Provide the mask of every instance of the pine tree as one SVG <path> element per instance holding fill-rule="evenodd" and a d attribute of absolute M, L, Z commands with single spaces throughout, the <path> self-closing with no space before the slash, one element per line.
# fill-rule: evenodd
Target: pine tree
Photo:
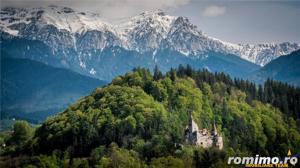
<path fill-rule="evenodd" d="M 157 81 L 157 80 L 162 79 L 163 76 L 161 71 L 159 69 L 157 65 L 156 65 L 154 69 L 154 72 L 153 79 Z"/>

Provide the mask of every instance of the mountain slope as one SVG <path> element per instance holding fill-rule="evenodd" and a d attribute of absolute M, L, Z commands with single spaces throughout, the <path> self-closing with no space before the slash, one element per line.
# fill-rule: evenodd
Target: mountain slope
<path fill-rule="evenodd" d="M 154 58 L 155 62 L 163 72 L 167 72 L 171 67 L 175 68 L 182 64 L 187 64 L 191 65 L 194 69 L 206 69 L 212 72 L 225 72 L 235 77 L 246 77 L 250 73 L 259 69 L 259 66 L 250 62 L 244 60 L 235 55 L 229 54 L 225 54 L 217 52 L 212 52 L 214 51 L 203 53 L 203 55 L 196 58 L 183 57 L 181 53 L 173 51 L 165 50 L 161 51 L 157 51 L 156 55 Z"/>
<path fill-rule="evenodd" d="M 250 78 L 251 79 L 255 81 L 262 82 L 266 80 L 267 78 L 271 78 L 277 80 L 289 83 L 295 85 L 300 86 L 300 50 L 297 50 L 288 55 L 283 56 L 276 59 L 272 61 L 265 66 L 259 70 L 253 73 Z"/>
<path fill-rule="evenodd" d="M 53 49 L 41 41 L 37 40 L 29 40 L 22 38 L 10 38 L 2 41 L 2 50 L 8 53 L 15 58 L 27 58 L 48 64 L 57 67 L 67 68 L 85 75 L 99 78 L 108 81 L 114 78 L 115 76 L 120 75 L 138 66 L 153 69 L 157 65 L 165 72 L 169 70 L 172 67 L 177 67 L 181 64 L 190 64 L 197 69 L 208 68 L 212 71 L 223 71 L 228 73 L 231 75 L 239 77 L 244 77 L 259 68 L 259 66 L 244 60 L 237 56 L 233 55 L 210 51 L 196 57 L 189 57 L 184 55 L 180 52 L 166 48 L 164 49 L 140 53 L 133 50 L 128 50 L 120 46 L 107 47 L 101 50 L 88 50 L 82 51 L 80 57 L 78 57 L 77 52 L 73 49 L 68 49 L 68 50 L 54 52 Z M 65 55 L 66 51 L 69 54 Z"/>
<path fill-rule="evenodd" d="M 140 52 L 152 51 L 167 47 L 183 53 L 185 55 L 195 56 L 208 51 L 220 52 L 226 54 L 233 54 L 259 65 L 264 65 L 270 61 L 282 55 L 288 54 L 293 51 L 300 48 L 300 44 L 292 43 L 270 44 L 259 44 L 255 45 L 243 44 L 235 44 L 222 41 L 208 36 L 201 31 L 186 18 L 179 16 L 170 16 L 159 10 L 143 12 L 139 15 L 123 20 L 114 25 L 108 23 L 104 21 L 99 14 L 77 11 L 67 7 L 49 6 L 50 7 L 32 8 L 5 8 L 1 9 L 1 15 L 0 25 L 1 31 L 5 32 L 13 36 L 17 36 L 33 40 L 40 40 L 54 49 L 54 51 L 63 50 L 67 53 L 67 49 L 73 48 L 76 51 L 82 52 L 91 49 L 103 49 L 106 47 L 119 46 L 129 50 L 134 50 Z"/>
<path fill-rule="evenodd" d="M 104 82 L 99 80 L 84 76 L 66 69 L 56 68 L 34 61 L 26 59 L 4 58 L 3 52 L 1 55 L 1 112 L 3 118 L 16 116 L 14 117 L 26 119 L 33 121 L 39 121 L 44 119 L 51 114 L 58 112 L 67 106 L 67 105 L 76 100 L 80 97 L 86 95 L 96 87 L 104 84 Z"/>

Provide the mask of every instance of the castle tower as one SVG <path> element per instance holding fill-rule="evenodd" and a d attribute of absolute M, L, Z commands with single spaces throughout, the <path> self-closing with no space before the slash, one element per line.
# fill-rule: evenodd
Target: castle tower
<path fill-rule="evenodd" d="M 199 131 L 199 129 L 197 125 L 194 121 L 192 117 L 192 111 L 190 111 L 189 114 L 188 124 L 186 132 L 186 142 L 190 144 L 194 144 L 197 140 L 198 136 L 197 138 L 197 135 Z"/>
<path fill-rule="evenodd" d="M 215 125 L 215 121 L 214 119 L 213 128 L 213 138 L 215 146 L 221 150 L 222 148 L 223 150 L 223 140 L 222 136 L 219 136 L 217 132 L 216 123 Z"/>
<path fill-rule="evenodd" d="M 215 119 L 214 121 L 213 126 L 213 135 L 216 136 L 218 135 L 217 130 L 215 123 Z"/>
<path fill-rule="evenodd" d="M 193 122 L 192 116 L 192 112 L 190 110 L 189 112 L 189 116 L 188 127 L 189 135 L 191 135 L 193 131 L 193 126 L 192 122 Z"/>

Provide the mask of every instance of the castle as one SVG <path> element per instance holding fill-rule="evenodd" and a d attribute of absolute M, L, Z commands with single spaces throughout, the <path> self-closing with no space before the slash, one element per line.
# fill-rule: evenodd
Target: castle
<path fill-rule="evenodd" d="M 189 116 L 189 122 L 186 128 L 185 133 L 185 139 L 186 143 L 193 145 L 200 146 L 204 148 L 208 148 L 213 146 L 216 147 L 221 150 L 222 148 L 223 150 L 223 140 L 222 136 L 218 135 L 215 123 L 214 121 L 213 130 L 213 134 L 210 133 L 206 128 L 202 129 L 199 129 L 197 124 L 195 122 L 192 117 L 192 113 L 190 113 Z"/>

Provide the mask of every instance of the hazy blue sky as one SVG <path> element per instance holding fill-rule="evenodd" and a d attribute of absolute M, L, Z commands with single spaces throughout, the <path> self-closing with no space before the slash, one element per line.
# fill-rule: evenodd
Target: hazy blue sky
<path fill-rule="evenodd" d="M 283 42 L 287 41 L 294 42 L 300 42 L 300 0 L 294 1 L 285 0 L 279 1 L 275 1 L 271 0 L 267 1 L 248 1 L 244 0 L 234 1 L 227 0 L 217 1 L 189 0 L 87 0 L 83 1 L 65 0 L 41 0 L 37 1 L 25 0 L 13 0 L 7 1 L 1 0 L 1 6 L 35 7 L 49 5 L 60 5 L 72 7 L 81 10 L 86 10 L 98 12 L 109 21 L 113 21 L 120 18 L 127 17 L 140 13 L 146 10 L 151 10 L 160 9 L 164 10 L 168 13 L 174 15 L 186 16 L 190 19 L 192 23 L 196 24 L 200 30 L 213 37 L 226 41 L 238 43 L 251 43 L 274 42 Z"/>

